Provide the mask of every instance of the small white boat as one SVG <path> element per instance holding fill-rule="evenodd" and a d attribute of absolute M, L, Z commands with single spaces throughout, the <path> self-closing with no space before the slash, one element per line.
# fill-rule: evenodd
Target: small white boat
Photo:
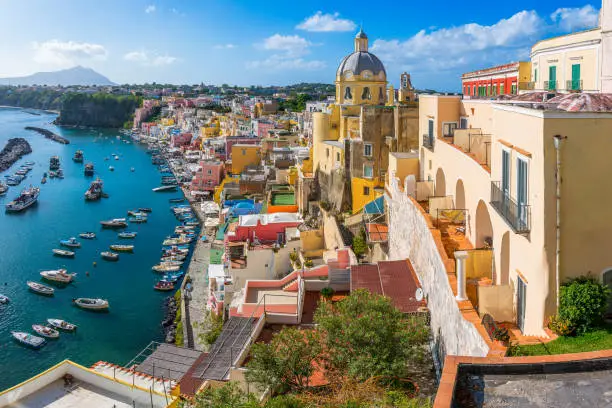
<path fill-rule="evenodd" d="M 110 261 L 117 261 L 119 258 L 119 254 L 109 251 L 105 251 L 100 254 L 103 259 Z"/>
<path fill-rule="evenodd" d="M 161 264 L 159 264 L 152 267 L 152 270 L 156 272 L 176 272 L 180 270 L 181 266 L 179 265 Z"/>
<path fill-rule="evenodd" d="M 50 325 L 58 329 L 66 331 L 72 331 L 76 330 L 77 326 L 60 319 L 50 318 L 46 320 Z"/>
<path fill-rule="evenodd" d="M 0 304 L 6 304 L 10 302 L 10 300 L 7 296 L 0 294 Z"/>
<path fill-rule="evenodd" d="M 132 239 L 136 237 L 137 233 L 138 232 L 129 232 L 125 231 L 127 232 L 122 232 L 118 234 L 118 237 L 124 239 Z"/>
<path fill-rule="evenodd" d="M 63 283 L 69 283 L 73 280 L 76 275 L 76 273 L 71 274 L 67 273 L 66 269 L 61 269 L 57 270 L 53 270 L 43 271 L 39 274 L 45 279 L 51 281 Z"/>
<path fill-rule="evenodd" d="M 76 305 L 81 308 L 91 310 L 106 310 L 109 308 L 109 304 L 107 300 L 102 299 L 98 298 L 79 298 L 72 300 Z"/>
<path fill-rule="evenodd" d="M 83 233 L 80 233 L 79 236 L 84 239 L 94 239 L 96 238 L 96 234 L 93 232 L 87 232 Z"/>
<path fill-rule="evenodd" d="M 121 252 L 133 252 L 134 248 L 134 245 L 126 245 L 112 244 L 114 245 L 110 245 L 110 249 L 114 251 Z"/>
<path fill-rule="evenodd" d="M 157 192 L 163 192 L 176 191 L 177 187 L 176 185 L 164 185 L 152 189 L 152 191 Z"/>
<path fill-rule="evenodd" d="M 54 255 L 62 257 L 73 257 L 75 256 L 75 252 L 61 249 L 53 249 L 52 251 Z"/>
<path fill-rule="evenodd" d="M 34 324 L 36 325 L 32 325 L 32 329 L 37 333 L 42 336 L 48 338 L 55 339 L 59 338 L 60 333 L 56 330 L 52 328 L 42 325 L 38 325 Z"/>
<path fill-rule="evenodd" d="M 109 171 L 114 171 L 114 167 L 113 166 L 109 166 Z"/>
<path fill-rule="evenodd" d="M 51 287 L 37 282 L 31 281 L 27 281 L 27 284 L 30 289 L 31 290 L 36 293 L 48 296 L 52 296 L 54 293 L 54 289 Z"/>
<path fill-rule="evenodd" d="M 71 247 L 78 248 L 81 246 L 80 242 L 77 241 L 75 237 L 72 237 L 66 240 L 60 240 L 60 244 L 67 247 Z"/>
<path fill-rule="evenodd" d="M 44 338 L 39 337 L 23 332 L 12 331 L 11 334 L 15 340 L 24 345 L 32 348 L 37 349 L 41 348 L 46 342 Z"/>

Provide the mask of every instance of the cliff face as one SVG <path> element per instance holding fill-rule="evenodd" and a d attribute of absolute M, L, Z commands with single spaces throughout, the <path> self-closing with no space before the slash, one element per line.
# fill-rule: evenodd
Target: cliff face
<path fill-rule="evenodd" d="M 2 151 L 0 151 L 0 172 L 4 171 L 11 167 L 11 165 L 19 159 L 24 155 L 33 152 L 29 144 L 25 139 L 21 138 L 13 138 L 9 139 L 6 145 Z"/>
<path fill-rule="evenodd" d="M 65 95 L 62 100 L 60 114 L 56 120 L 56 124 L 61 125 L 116 128 L 123 127 L 126 122 L 131 121 L 134 111 L 141 104 L 141 98 L 134 96 L 121 96 L 99 93 L 91 95 L 74 93 Z"/>

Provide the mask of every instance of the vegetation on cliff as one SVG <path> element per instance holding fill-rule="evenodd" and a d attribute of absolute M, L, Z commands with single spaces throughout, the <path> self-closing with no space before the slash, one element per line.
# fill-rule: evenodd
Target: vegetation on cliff
<path fill-rule="evenodd" d="M 130 95 L 126 96 L 120 96 L 102 93 L 89 94 L 75 93 L 70 93 L 63 96 L 59 117 L 56 120 L 56 124 L 61 125 L 101 127 L 117 128 L 126 126 L 131 127 L 131 122 L 135 109 L 141 105 L 142 98 Z"/>
<path fill-rule="evenodd" d="M 38 89 L 34 90 L 9 87 L 0 87 L 0 105 L 47 110 L 60 110 L 63 92 L 51 89 Z"/>

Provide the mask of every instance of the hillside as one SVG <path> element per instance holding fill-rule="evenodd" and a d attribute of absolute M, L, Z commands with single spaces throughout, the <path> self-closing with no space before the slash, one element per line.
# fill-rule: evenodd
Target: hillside
<path fill-rule="evenodd" d="M 28 76 L 9 78 L 0 78 L 0 85 L 25 85 L 29 86 L 33 85 L 62 86 L 78 85 L 80 86 L 103 85 L 114 85 L 114 83 L 104 76 L 98 73 L 92 69 L 79 66 L 73 68 L 50 72 L 39 72 Z"/>

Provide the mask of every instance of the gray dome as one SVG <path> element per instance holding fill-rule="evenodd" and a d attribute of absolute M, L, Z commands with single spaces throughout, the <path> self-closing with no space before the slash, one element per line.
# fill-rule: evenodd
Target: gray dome
<path fill-rule="evenodd" d="M 340 64 L 336 75 L 343 76 L 346 72 L 351 71 L 354 75 L 358 75 L 367 70 L 371 71 L 374 75 L 378 75 L 382 71 L 386 76 L 386 72 L 383 63 L 373 54 L 363 51 L 357 51 L 345 57 Z"/>
<path fill-rule="evenodd" d="M 356 38 L 366 39 L 368 38 L 366 34 L 365 33 L 362 28 L 361 28 L 359 32 L 357 33 Z"/>

